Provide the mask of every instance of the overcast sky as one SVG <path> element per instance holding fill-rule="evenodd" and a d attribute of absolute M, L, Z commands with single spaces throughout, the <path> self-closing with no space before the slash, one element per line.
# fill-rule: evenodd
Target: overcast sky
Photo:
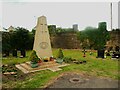
<path fill-rule="evenodd" d="M 107 22 L 107 29 L 110 30 L 110 21 L 111 23 L 110 16 L 110 2 L 6 2 L 2 3 L 2 26 L 6 28 L 7 28 L 12 25 L 12 26 L 17 27 L 22 27 L 26 28 L 30 30 L 35 26 L 36 26 L 37 18 L 43 15 L 44 15 L 47 17 L 47 21 L 48 25 L 50 24 L 54 24 L 58 26 L 58 27 L 67 28 L 71 28 L 73 24 L 78 24 L 79 26 L 79 30 L 82 30 L 88 26 L 97 27 L 99 22 Z M 119 3 L 115 2 L 113 4 L 113 28 L 118 28 L 118 4 Z"/>

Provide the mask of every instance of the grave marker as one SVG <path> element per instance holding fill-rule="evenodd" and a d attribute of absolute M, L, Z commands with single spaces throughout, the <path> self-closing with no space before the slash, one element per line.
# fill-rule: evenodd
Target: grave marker
<path fill-rule="evenodd" d="M 50 38 L 48 28 L 46 18 L 45 16 L 42 16 L 38 18 L 38 22 L 37 23 L 35 37 L 34 41 L 34 45 L 33 50 L 35 50 L 37 55 L 39 58 L 50 57 L 52 56 L 52 52 L 51 47 Z"/>

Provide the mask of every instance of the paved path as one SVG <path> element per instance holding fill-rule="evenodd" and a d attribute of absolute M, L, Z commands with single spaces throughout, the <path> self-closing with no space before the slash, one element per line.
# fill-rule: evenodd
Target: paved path
<path fill-rule="evenodd" d="M 47 69 L 50 70 L 54 72 L 61 70 L 63 69 L 56 67 L 52 67 Z"/>
<path fill-rule="evenodd" d="M 95 77 L 89 76 L 91 77 L 86 77 L 76 74 L 66 74 L 68 75 L 64 75 L 56 79 L 56 81 L 52 83 L 52 84 L 47 86 L 47 88 L 118 88 L 118 81 L 117 80 L 107 79 Z M 79 79 L 83 81 L 81 82 L 76 83 L 70 82 L 71 78 L 79 78 Z"/>

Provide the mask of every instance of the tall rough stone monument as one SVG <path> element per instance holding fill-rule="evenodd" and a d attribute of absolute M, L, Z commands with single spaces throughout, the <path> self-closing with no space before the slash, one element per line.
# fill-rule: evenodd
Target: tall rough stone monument
<path fill-rule="evenodd" d="M 51 47 L 50 38 L 48 29 L 46 17 L 45 16 L 41 16 L 40 18 L 39 16 L 37 23 L 35 36 L 33 50 L 35 50 L 37 55 L 38 55 L 39 58 L 47 57 L 51 57 L 52 56 L 52 52 Z"/>

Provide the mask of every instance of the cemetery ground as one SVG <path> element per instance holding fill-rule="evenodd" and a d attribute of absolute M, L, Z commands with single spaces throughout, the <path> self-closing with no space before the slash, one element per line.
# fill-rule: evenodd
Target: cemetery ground
<path fill-rule="evenodd" d="M 94 77 L 105 78 L 115 80 L 120 80 L 120 76 L 118 75 L 119 67 L 118 69 L 118 64 L 119 60 L 112 59 L 110 58 L 112 57 L 108 56 L 104 59 L 100 58 L 96 58 L 97 55 L 96 51 L 92 51 L 93 53 L 94 54 L 90 55 L 90 51 L 87 51 L 86 53 L 86 57 L 83 57 L 83 53 L 82 50 L 76 49 L 63 49 L 63 53 L 65 57 L 67 57 L 82 61 L 85 60 L 86 60 L 86 62 L 85 64 L 81 64 L 69 63 L 71 64 L 65 67 L 64 68 L 63 66 L 61 71 L 54 72 L 47 70 L 40 71 L 32 73 L 25 74 L 19 70 L 15 67 L 15 64 L 26 62 L 29 60 L 30 59 L 28 59 L 31 53 L 31 51 L 27 51 L 27 56 L 24 58 L 15 58 L 11 56 L 6 58 L 4 58 L 2 59 L 2 63 L 7 70 L 8 68 L 8 71 L 12 70 L 16 72 L 16 74 L 14 75 L 3 75 L 2 73 L 2 87 L 5 88 L 42 88 L 47 86 L 59 77 L 65 73 L 73 74 L 74 73 L 78 73 L 84 76 L 85 77 L 90 76 Z M 58 52 L 58 49 L 53 49 L 53 56 L 56 57 Z"/>

